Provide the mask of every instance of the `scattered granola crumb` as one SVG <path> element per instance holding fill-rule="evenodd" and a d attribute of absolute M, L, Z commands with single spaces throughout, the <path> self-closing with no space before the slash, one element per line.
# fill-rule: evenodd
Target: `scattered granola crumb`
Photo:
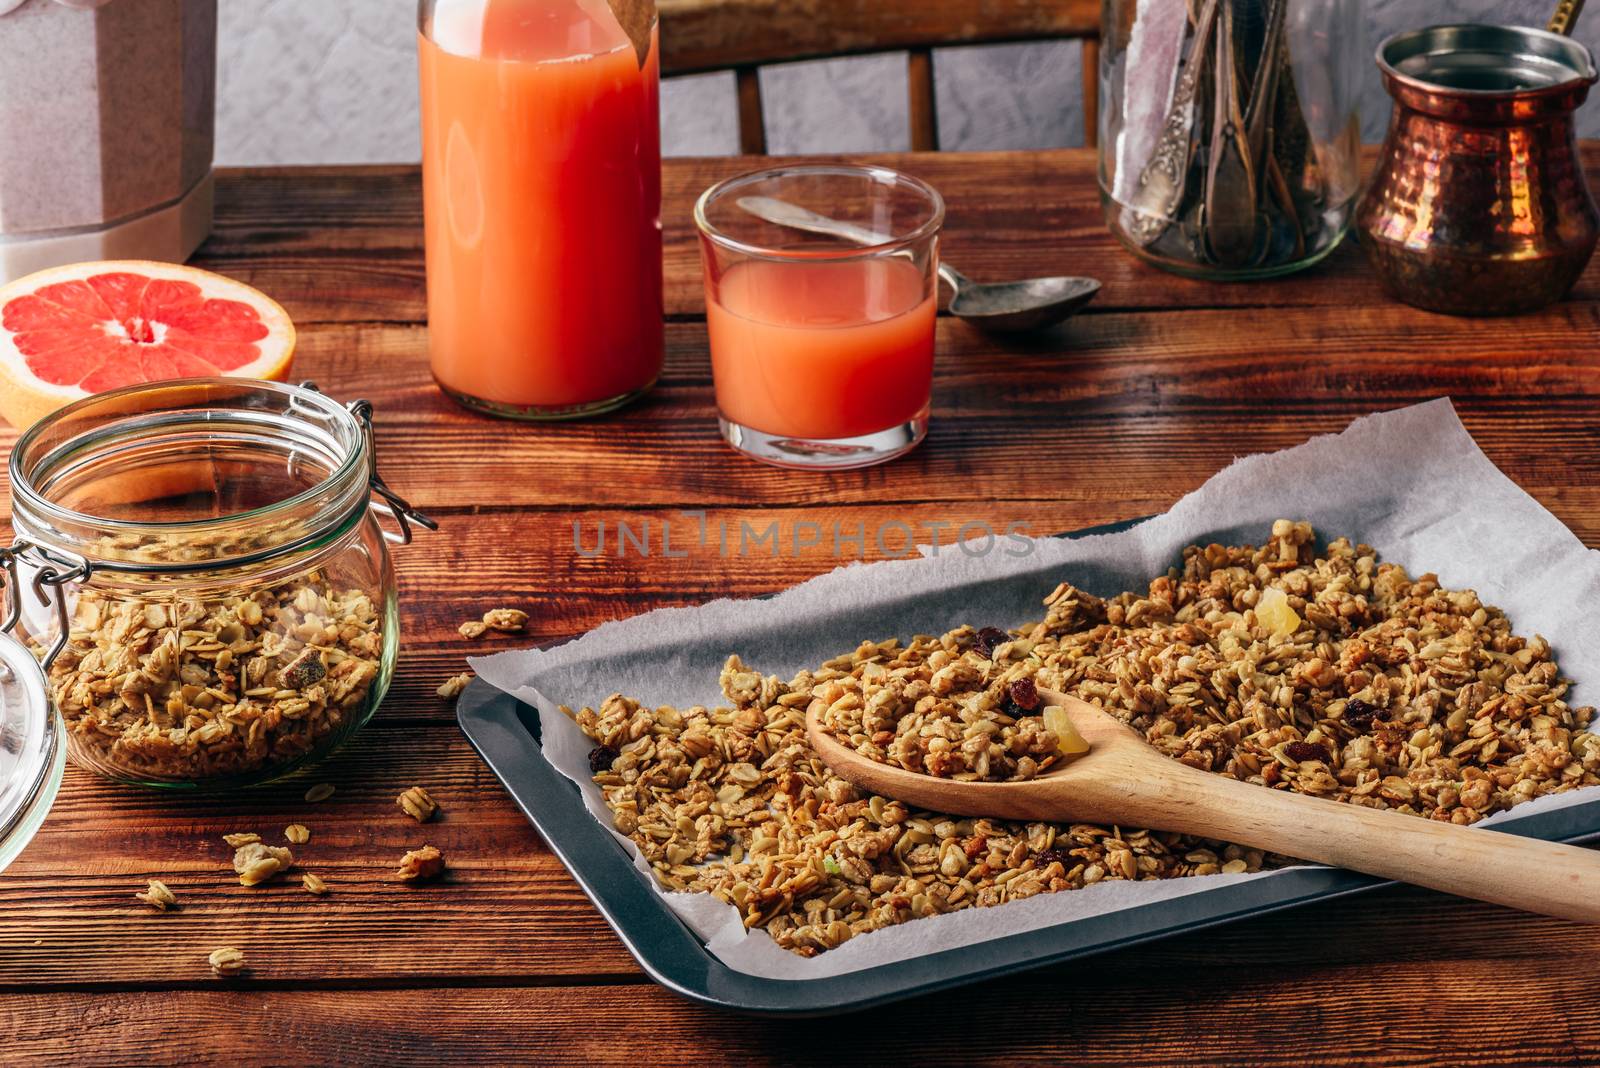
<path fill-rule="evenodd" d="M 524 630 L 529 617 L 527 613 L 520 610 L 508 608 L 502 608 L 489 611 L 484 614 L 482 621 L 487 627 L 497 631 L 509 633 L 520 632 Z"/>
<path fill-rule="evenodd" d="M 300 824 L 292 824 L 287 827 L 284 832 L 286 840 L 293 844 L 303 844 L 309 841 L 310 833 L 308 828 Z"/>
<path fill-rule="evenodd" d="M 445 868 L 444 860 L 438 849 L 430 845 L 425 845 L 419 849 L 408 852 L 403 856 L 397 877 L 401 881 L 421 882 L 437 877 Z"/>
<path fill-rule="evenodd" d="M 438 805 L 422 787 L 414 786 L 403 792 L 397 799 L 398 806 L 419 823 L 427 822 L 438 810 Z"/>
<path fill-rule="evenodd" d="M 215 975 L 219 977 L 230 977 L 242 973 L 246 968 L 244 955 L 241 950 L 229 947 L 216 949 L 208 956 L 208 961 Z"/>
<path fill-rule="evenodd" d="M 304 889 L 313 895 L 322 896 L 328 893 L 327 884 L 323 879 L 313 873 L 307 872 L 303 874 L 302 883 Z"/>
<path fill-rule="evenodd" d="M 448 700 L 458 697 L 475 676 L 471 671 L 448 678 L 436 691 L 439 697 Z"/>
<path fill-rule="evenodd" d="M 237 850 L 234 859 L 234 866 L 242 886 L 256 886 L 294 863 L 291 851 L 284 847 L 268 846 L 257 841 L 246 845 Z"/>
<path fill-rule="evenodd" d="M 316 803 L 326 800 L 335 793 L 335 786 L 330 783 L 320 783 L 311 787 L 304 796 L 305 801 L 309 803 Z"/>
<path fill-rule="evenodd" d="M 177 898 L 162 881 L 153 879 L 149 881 L 147 890 L 133 895 L 138 899 L 146 903 L 159 911 L 166 911 L 177 906 Z"/>
<path fill-rule="evenodd" d="M 260 834 L 252 832 L 241 832 L 223 836 L 224 842 L 231 848 L 238 849 L 248 844 L 261 842 Z"/>
<path fill-rule="evenodd" d="M 458 631 L 464 638 L 475 639 L 485 634 L 489 628 L 487 624 L 478 619 L 461 623 L 458 627 Z"/>

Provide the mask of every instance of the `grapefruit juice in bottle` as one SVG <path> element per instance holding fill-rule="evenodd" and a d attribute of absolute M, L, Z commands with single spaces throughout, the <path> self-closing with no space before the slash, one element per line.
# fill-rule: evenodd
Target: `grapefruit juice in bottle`
<path fill-rule="evenodd" d="M 644 61 L 606 0 L 422 0 L 419 32 L 426 254 L 431 367 L 443 391 L 469 407 L 505 416 L 534 419 L 576 417 L 611 410 L 646 392 L 659 375 L 663 359 L 662 254 L 660 219 L 659 60 L 654 29 Z"/>

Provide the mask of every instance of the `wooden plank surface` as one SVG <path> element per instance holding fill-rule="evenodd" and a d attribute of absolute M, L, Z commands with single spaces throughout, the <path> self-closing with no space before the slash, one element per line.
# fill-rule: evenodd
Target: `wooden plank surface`
<path fill-rule="evenodd" d="M 1375 313 L 1387 302 L 1353 242 L 1346 242 L 1325 264 L 1289 279 L 1219 285 L 1157 272 L 1122 251 L 1103 224 L 1093 153 L 1082 149 L 1021 153 L 956 153 L 853 156 L 851 160 L 885 163 L 921 177 L 939 188 L 949 206 L 942 250 L 947 258 L 979 281 L 1053 274 L 1091 274 L 1105 283 L 1087 318 L 1124 310 L 1219 308 L 1287 309 L 1306 306 Z M 279 168 L 223 173 L 219 179 L 217 228 L 196 261 L 259 286 L 285 303 L 300 324 L 340 321 L 424 322 L 425 318 L 420 179 L 415 167 L 366 168 Z M 690 218 L 691 203 L 712 182 L 758 167 L 763 161 L 743 158 L 669 159 L 663 177 L 667 313 L 672 317 L 698 317 L 704 308 L 697 244 Z M 1600 273 L 1592 265 L 1570 299 L 1593 314 L 1600 293 Z M 1395 308 L 1425 344 L 1430 328 L 1449 321 L 1427 313 Z M 1300 329 L 1334 334 L 1342 318 L 1299 320 Z M 1600 147 L 1588 145 L 1585 156 L 1591 169 L 1600 165 Z"/>
<path fill-rule="evenodd" d="M 1020 523 L 1036 535 L 1159 511 L 1240 454 L 1289 446 L 1365 413 L 1448 393 L 1488 455 L 1593 546 L 1600 538 L 1600 266 L 1592 266 L 1569 301 L 1509 322 L 1446 319 L 1385 301 L 1350 247 L 1310 274 L 1268 284 L 1209 286 L 1156 273 L 1114 247 L 1103 228 L 1087 152 L 881 157 L 936 182 L 951 202 L 948 256 L 979 277 L 1070 271 L 1107 280 L 1090 312 L 1035 340 L 1000 342 L 941 318 L 933 434 L 910 458 L 861 473 L 796 476 L 742 461 L 715 434 L 695 243 L 685 224 L 692 195 L 751 160 L 671 160 L 666 167 L 668 362 L 660 389 L 632 411 L 590 423 L 527 428 L 473 417 L 443 400 L 427 376 L 418 185 L 412 168 L 234 171 L 221 181 L 217 233 L 199 259 L 280 297 L 303 330 L 296 375 L 377 403 L 380 458 L 392 484 L 442 520 L 443 530 L 396 554 L 407 631 L 393 692 L 371 725 L 334 760 L 287 783 L 223 800 L 128 792 L 72 769 L 47 825 L 0 882 L 0 1059 L 435 1064 L 448 1053 L 487 1062 L 788 1063 L 874 1061 L 1315 1064 L 1586 1063 L 1600 1059 L 1600 1013 L 1583 989 L 1600 968 L 1592 931 L 1412 890 L 1392 890 L 1263 918 L 828 1024 L 752 1021 L 690 1005 L 650 985 L 472 752 L 434 688 L 470 655 L 509 644 L 461 639 L 456 623 L 508 603 L 532 611 L 528 642 L 560 637 L 652 607 L 773 591 L 852 559 L 891 556 L 900 546 L 793 547 L 794 531 L 904 521 L 925 538 L 935 525 Z M 315 900 L 292 884 L 239 888 L 219 835 L 242 829 L 273 837 L 295 820 L 313 829 L 296 856 L 334 891 Z M 739 558 L 689 540 L 697 508 L 718 524 L 776 525 L 787 551 Z M 585 544 L 620 523 L 673 536 L 688 558 L 574 552 L 573 523 Z M 445 851 L 452 875 L 433 888 L 403 887 L 388 878 L 401 853 L 428 841 Z M 443 821 L 418 828 L 392 804 L 395 794 L 424 784 L 446 808 Z M 245 949 L 252 972 L 226 988 L 208 976 L 203 956 L 223 943 Z M 152 875 L 167 880 L 185 907 L 156 916 L 130 896 Z M 315 780 L 338 785 L 333 799 L 312 807 L 301 796 Z"/>
<path fill-rule="evenodd" d="M 659 0 L 664 74 L 688 73 L 768 62 L 910 48 L 1098 35 L 1101 13 L 1095 0 L 942 0 L 934 5 L 916 0 L 875 0 L 871 3 L 818 0 Z"/>

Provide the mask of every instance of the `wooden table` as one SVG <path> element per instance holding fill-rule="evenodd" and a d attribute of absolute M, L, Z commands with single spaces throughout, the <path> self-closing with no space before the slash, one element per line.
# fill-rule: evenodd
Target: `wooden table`
<path fill-rule="evenodd" d="M 530 642 L 565 636 L 649 608 L 771 592 L 836 565 L 827 549 L 740 559 L 693 547 L 688 559 L 582 558 L 572 550 L 572 523 L 673 518 L 684 508 L 790 531 L 796 523 L 1023 521 L 1038 535 L 1162 510 L 1239 454 L 1287 447 L 1366 413 L 1448 393 L 1488 455 L 1591 545 L 1600 545 L 1600 263 L 1562 304 L 1519 320 L 1473 321 L 1432 316 L 1385 300 L 1350 246 L 1319 270 L 1272 284 L 1203 285 L 1147 269 L 1114 247 L 1101 222 L 1091 156 L 1073 152 L 884 157 L 942 188 L 950 203 L 947 256 L 977 278 L 1086 272 L 1107 282 L 1098 302 L 1055 334 L 1008 346 L 942 318 L 932 434 L 910 458 L 865 472 L 801 476 L 734 456 L 715 433 L 697 254 L 687 221 L 692 196 L 750 160 L 671 160 L 666 167 L 667 366 L 659 388 L 630 412 L 602 421 L 531 428 L 475 417 L 446 402 L 428 378 L 418 173 L 413 168 L 232 171 L 220 182 L 216 231 L 199 261 L 258 286 L 285 303 L 302 331 L 296 375 L 376 403 L 381 464 L 391 483 L 442 522 L 441 532 L 397 553 L 406 631 L 396 685 L 374 722 L 335 759 L 304 777 L 224 802 L 130 792 L 72 768 L 44 830 L 0 880 L 0 1062 L 26 1055 L 99 1061 L 260 1063 L 581 1061 L 651 1064 L 1040 1061 L 1450 1064 L 1471 1061 L 1573 1063 L 1600 1058 L 1599 945 L 1592 930 L 1410 889 L 1392 889 L 1224 927 L 819 1025 L 755 1020 L 702 1009 L 650 984 L 475 756 L 434 687 L 491 643 L 463 641 L 455 624 L 507 604 L 531 611 Z M 299 857 L 329 880 L 331 895 L 313 900 L 293 882 L 246 890 L 233 877 L 222 833 L 253 829 L 275 837 L 296 820 L 313 830 Z M 388 880 L 401 854 L 427 840 L 448 856 L 449 881 L 418 890 Z M 394 807 L 395 794 L 421 783 L 444 805 L 442 821 L 420 829 Z M 252 972 L 239 982 L 213 980 L 204 958 L 224 944 L 245 949 Z M 150 876 L 167 880 L 185 907 L 159 916 L 131 897 Z M 317 807 L 300 800 L 309 782 L 328 780 L 339 792 Z"/>

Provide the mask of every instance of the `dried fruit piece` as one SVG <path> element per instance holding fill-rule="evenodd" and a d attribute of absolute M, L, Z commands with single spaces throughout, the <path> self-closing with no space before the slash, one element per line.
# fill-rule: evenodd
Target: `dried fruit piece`
<path fill-rule="evenodd" d="M 1042 870 L 1048 867 L 1051 863 L 1060 863 L 1064 870 L 1070 871 L 1078 862 L 1069 850 L 1059 847 L 1053 847 L 1034 854 L 1035 870 Z"/>
<path fill-rule="evenodd" d="M 464 638 L 475 639 L 480 637 L 488 631 L 488 625 L 480 620 L 474 620 L 461 623 L 458 627 L 458 631 Z"/>
<path fill-rule="evenodd" d="M 1326 761 L 1328 757 L 1326 749 L 1320 745 L 1303 741 L 1297 741 L 1286 744 L 1284 751 L 1287 756 L 1295 761 L 1318 760 Z"/>
<path fill-rule="evenodd" d="M 244 954 L 241 950 L 229 947 L 216 949 L 208 957 L 208 963 L 215 974 L 220 977 L 236 976 L 246 969 Z"/>
<path fill-rule="evenodd" d="M 236 850 L 244 846 L 261 841 L 260 835 L 253 832 L 241 832 L 223 836 L 224 842 L 231 848 Z"/>
<path fill-rule="evenodd" d="M 1380 710 L 1370 703 L 1360 698 L 1350 698 L 1346 704 L 1343 716 L 1344 721 L 1356 730 L 1364 733 L 1370 731 L 1374 720 L 1378 717 Z"/>
<path fill-rule="evenodd" d="M 1089 751 L 1089 745 L 1072 723 L 1063 707 L 1056 705 L 1049 705 L 1044 708 L 1042 715 L 1046 728 L 1057 736 L 1059 750 L 1066 755 L 1078 755 Z"/>
<path fill-rule="evenodd" d="M 403 857 L 397 875 L 398 880 L 418 882 L 436 878 L 444 869 L 445 865 L 442 855 L 436 847 L 425 845 L 419 849 L 407 852 Z"/>
<path fill-rule="evenodd" d="M 994 649 L 1000 645 L 1011 640 L 1006 632 L 994 627 L 984 627 L 977 632 L 973 648 L 986 658 L 992 658 Z"/>
<path fill-rule="evenodd" d="M 482 618 L 483 623 L 493 630 L 504 632 L 520 632 L 524 630 L 529 617 L 527 613 L 520 610 L 508 608 L 502 608 L 486 612 Z"/>
<path fill-rule="evenodd" d="M 592 774 L 600 774 L 611 769 L 613 763 L 620 755 L 617 749 L 603 745 L 593 748 L 589 755 L 589 766 Z"/>
<path fill-rule="evenodd" d="M 437 695 L 441 698 L 448 700 L 458 697 L 475 676 L 472 672 L 467 672 L 449 678 L 437 688 Z"/>
<path fill-rule="evenodd" d="M 437 804 L 423 788 L 415 786 L 403 792 L 397 799 L 398 806 L 419 823 L 427 822 L 438 810 Z"/>
<path fill-rule="evenodd" d="M 269 846 L 259 842 L 246 845 L 237 850 L 233 862 L 241 884 L 247 886 L 257 885 L 293 864 L 292 852 L 284 847 Z"/>
<path fill-rule="evenodd" d="M 311 787 L 304 796 L 304 800 L 309 803 L 317 803 L 327 799 L 335 793 L 335 786 L 330 783 L 320 783 Z"/>
<path fill-rule="evenodd" d="M 291 844 L 303 844 L 309 841 L 310 833 L 308 828 L 300 824 L 291 824 L 284 830 L 285 837 Z"/>
<path fill-rule="evenodd" d="M 303 888 L 311 894 L 319 896 L 325 895 L 328 891 L 325 881 L 313 873 L 307 872 L 303 874 L 302 881 Z"/>
<path fill-rule="evenodd" d="M 1255 608 L 1257 622 L 1275 636 L 1285 637 L 1294 633 L 1301 625 L 1300 617 L 1289 604 L 1287 595 L 1283 590 L 1276 587 L 1268 587 L 1261 592 Z"/>
<path fill-rule="evenodd" d="M 280 680 L 285 689 L 302 690 L 326 678 L 327 670 L 322 661 L 320 650 L 307 646 L 279 671 Z"/>
<path fill-rule="evenodd" d="M 163 881 L 151 879 L 148 883 L 147 890 L 133 895 L 138 899 L 150 905 L 159 911 L 164 911 L 177 906 L 177 899 Z"/>
<path fill-rule="evenodd" d="M 1034 680 L 1026 677 L 1015 680 L 1009 684 L 1008 695 L 1010 702 L 1025 713 L 1031 712 L 1039 708 L 1040 700 Z"/>

